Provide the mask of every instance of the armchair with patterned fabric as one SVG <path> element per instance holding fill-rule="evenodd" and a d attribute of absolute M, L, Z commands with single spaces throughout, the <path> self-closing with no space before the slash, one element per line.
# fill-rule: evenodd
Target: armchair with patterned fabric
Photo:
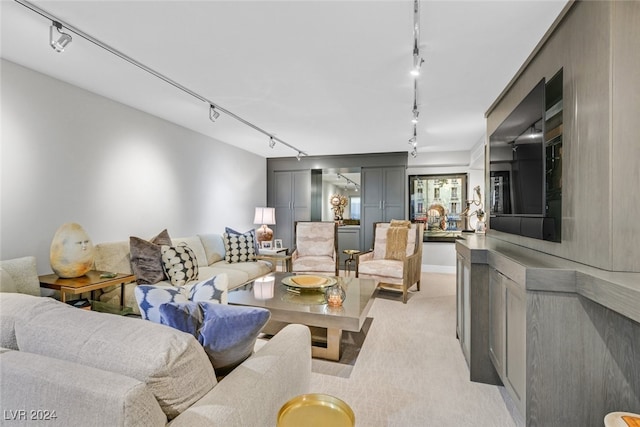
<path fill-rule="evenodd" d="M 311 273 L 326 274 L 333 276 L 338 276 L 339 259 L 338 254 L 338 241 L 337 224 L 333 222 L 311 222 L 301 221 L 295 223 L 295 249 L 292 255 L 292 272 L 313 274 Z"/>
<path fill-rule="evenodd" d="M 419 292 L 420 288 L 422 255 L 422 238 L 425 224 L 391 220 L 391 223 L 374 223 L 374 245 L 373 250 L 357 255 L 356 268 L 356 277 L 373 279 L 377 281 L 380 288 L 401 291 L 403 298 L 403 303 L 407 303 L 408 291 L 415 283 Z"/>

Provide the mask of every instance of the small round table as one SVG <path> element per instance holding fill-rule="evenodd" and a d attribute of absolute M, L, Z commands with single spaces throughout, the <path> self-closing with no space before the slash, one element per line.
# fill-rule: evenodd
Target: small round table
<path fill-rule="evenodd" d="M 343 427 L 351 427 L 355 426 L 355 414 L 348 404 L 340 399 L 330 395 L 324 394 L 305 394 L 293 398 L 283 405 L 278 414 L 277 427 L 297 427 L 306 426 L 313 427 L 320 426 Z"/>
<path fill-rule="evenodd" d="M 355 260 L 354 255 L 358 254 L 361 252 L 359 250 L 351 249 L 347 249 L 342 251 L 344 252 L 342 253 L 349 255 L 349 256 L 345 261 L 345 267 L 347 276 L 350 275 L 350 271 L 351 265 Z"/>

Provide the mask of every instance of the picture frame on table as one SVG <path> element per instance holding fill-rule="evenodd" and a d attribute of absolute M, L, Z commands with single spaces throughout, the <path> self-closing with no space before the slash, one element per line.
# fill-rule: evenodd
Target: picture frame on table
<path fill-rule="evenodd" d="M 271 249 L 273 248 L 272 243 L 271 241 L 262 241 L 261 244 L 261 249 Z"/>
<path fill-rule="evenodd" d="M 282 249 L 283 247 L 283 243 L 282 239 L 275 239 L 273 248 L 276 249 Z"/>

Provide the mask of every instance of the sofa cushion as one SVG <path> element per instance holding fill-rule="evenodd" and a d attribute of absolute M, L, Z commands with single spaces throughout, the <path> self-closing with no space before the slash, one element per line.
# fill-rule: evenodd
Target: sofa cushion
<path fill-rule="evenodd" d="M 2 347 L 18 351 L 18 347 L 15 332 L 15 322 L 18 317 L 22 315 L 26 307 L 36 307 L 42 305 L 56 305 L 60 303 L 50 298 L 38 297 L 32 295 L 16 293 L 0 293 L 0 347 Z"/>
<path fill-rule="evenodd" d="M 137 285 L 134 291 L 139 308 L 142 319 L 156 323 L 160 323 L 160 318 L 159 307 L 163 304 L 171 302 L 187 302 L 188 298 L 181 292 L 181 288 L 159 285 Z"/>
<path fill-rule="evenodd" d="M 336 267 L 336 263 L 334 259 L 328 256 L 304 256 L 296 259 L 292 266 L 294 272 L 310 272 L 325 273 L 333 275 L 335 274 Z"/>
<path fill-rule="evenodd" d="M 207 356 L 198 342 L 191 336 L 165 326 L 136 319 L 91 311 L 80 310 L 59 302 L 54 305 L 27 306 L 16 320 L 15 327 L 17 343 L 20 350 L 81 364 L 131 377 L 144 382 L 159 403 L 164 413 L 171 419 L 190 406 L 215 386 L 216 377 Z"/>
<path fill-rule="evenodd" d="M 200 239 L 204 249 L 207 259 L 207 265 L 210 265 L 222 260 L 225 258 L 225 247 L 223 239 L 221 234 L 199 234 L 198 236 Z"/>
<path fill-rule="evenodd" d="M 2 283 L 0 283 L 3 292 L 15 292 L 37 296 L 41 296 L 36 264 L 36 258 L 31 256 L 0 261 L 0 269 L 3 271 L 2 276 Z M 7 285 L 7 290 L 4 289 Z"/>
<path fill-rule="evenodd" d="M 167 418 L 150 390 L 143 382 L 127 376 L 63 360 L 26 352 L 11 351 L 0 355 L 0 375 L 2 379 L 2 386 L 0 390 L 0 399 L 4 408 L 18 409 L 31 408 L 34 413 L 28 412 L 22 420 L 15 419 L 7 423 L 9 411 L 5 411 L 4 423 L 8 425 L 50 425 L 106 427 L 113 426 L 158 426 L 166 424 Z M 50 420 L 44 419 L 39 423 L 34 415 L 52 416 Z"/>
<path fill-rule="evenodd" d="M 254 239 L 252 231 L 242 234 L 223 233 L 223 237 L 225 244 L 226 262 L 231 263 L 254 261 L 256 253 L 254 245 Z"/>
<path fill-rule="evenodd" d="M 182 286 L 191 281 L 198 279 L 198 267 L 196 258 L 193 250 L 184 244 L 181 244 L 176 246 L 162 245 L 161 248 L 162 262 L 165 273 L 173 286 Z"/>
<path fill-rule="evenodd" d="M 190 248 L 193 251 L 199 267 L 203 267 L 208 265 L 207 256 L 203 245 L 201 239 L 197 236 L 188 236 L 190 237 L 172 238 L 172 245 L 175 246 L 182 244 L 184 244 Z"/>
<path fill-rule="evenodd" d="M 166 277 L 161 259 L 161 245 L 172 245 L 170 237 L 166 229 L 149 241 L 133 236 L 130 237 L 130 251 L 132 270 L 136 278 L 138 284 L 155 284 L 165 279 Z"/>
<path fill-rule="evenodd" d="M 103 271 L 121 273 L 133 274 L 130 252 L 130 241 L 119 241 L 113 242 L 100 243 L 95 245 L 95 255 L 94 262 L 96 270 Z"/>
<path fill-rule="evenodd" d="M 222 305 L 213 303 L 209 301 L 186 303 L 171 303 L 163 304 L 160 308 L 162 322 L 177 329 L 195 336 L 202 345 L 218 375 L 225 375 L 251 355 L 259 333 L 270 318 L 270 312 L 265 308 Z"/>

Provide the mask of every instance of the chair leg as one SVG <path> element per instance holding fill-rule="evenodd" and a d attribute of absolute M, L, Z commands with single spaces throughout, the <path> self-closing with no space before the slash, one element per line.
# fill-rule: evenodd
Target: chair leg
<path fill-rule="evenodd" d="M 403 303 L 405 304 L 407 303 L 408 295 L 408 289 L 406 285 L 404 285 L 403 288 Z"/>
<path fill-rule="evenodd" d="M 417 291 L 420 291 L 420 283 L 421 283 L 419 279 L 417 282 Z"/>

